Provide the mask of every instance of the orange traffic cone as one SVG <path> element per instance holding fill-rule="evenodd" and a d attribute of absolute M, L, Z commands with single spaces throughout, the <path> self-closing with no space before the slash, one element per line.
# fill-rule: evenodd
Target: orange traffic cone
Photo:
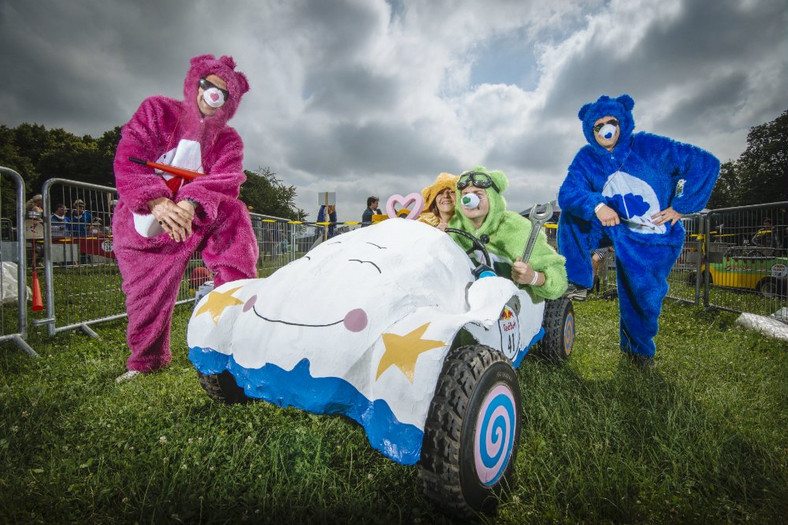
<path fill-rule="evenodd" d="M 36 264 L 35 259 L 35 247 L 34 245 L 33 258 L 32 290 L 32 311 L 42 311 L 44 308 L 43 301 L 40 284 L 38 276 Z"/>

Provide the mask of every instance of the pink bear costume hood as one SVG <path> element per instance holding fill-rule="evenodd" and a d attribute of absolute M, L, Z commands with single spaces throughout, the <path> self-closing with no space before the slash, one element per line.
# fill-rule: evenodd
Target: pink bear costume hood
<path fill-rule="evenodd" d="M 246 77 L 243 73 L 235 71 L 236 64 L 231 56 L 224 56 L 216 60 L 213 55 L 200 55 L 192 58 L 190 62 L 190 68 L 184 81 L 184 94 L 187 107 L 199 121 L 202 118 L 198 108 L 192 103 L 196 100 L 198 89 L 198 83 L 200 79 L 212 74 L 221 77 L 227 84 L 227 90 L 230 95 L 222 107 L 218 109 L 212 117 L 206 117 L 206 121 L 223 126 L 233 117 L 236 112 L 243 94 L 249 91 L 249 85 Z"/>
<path fill-rule="evenodd" d="M 220 194 L 237 199 L 239 186 L 245 181 L 242 164 L 243 144 L 240 137 L 227 123 L 237 110 L 243 94 L 250 89 L 245 74 L 235 71 L 235 61 L 227 55 L 217 59 L 212 55 L 201 55 L 192 58 L 184 82 L 184 101 L 162 96 L 152 96 L 145 100 L 132 118 L 122 129 L 123 137 L 116 152 L 115 163 L 116 183 L 121 199 L 130 210 L 139 214 L 149 213 L 147 202 L 160 197 L 176 197 L 150 169 L 132 164 L 128 157 L 135 157 L 156 162 L 161 154 L 176 147 L 181 140 L 191 140 L 200 143 L 204 171 L 211 174 L 210 180 L 193 181 L 178 192 L 179 198 L 192 198 L 201 204 L 209 220 L 216 218 L 216 196 Z M 199 80 L 212 74 L 217 75 L 226 82 L 229 96 L 223 105 L 211 116 L 203 116 L 197 103 L 198 86 Z"/>

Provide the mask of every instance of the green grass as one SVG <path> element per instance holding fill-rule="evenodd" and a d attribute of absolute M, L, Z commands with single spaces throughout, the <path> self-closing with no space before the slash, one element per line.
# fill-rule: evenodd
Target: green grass
<path fill-rule="evenodd" d="M 9 342 L 0 345 L 0 523 L 235 523 L 252 522 L 449 523 L 420 493 L 415 467 L 400 466 L 371 449 L 360 427 L 344 418 L 316 416 L 263 403 L 229 406 L 214 403 L 204 394 L 186 357 L 185 334 L 189 308 L 178 307 L 173 327 L 174 361 L 168 369 L 118 386 L 114 381 L 126 363 L 125 322 L 118 321 L 94 326 L 102 339 L 91 339 L 78 332 L 65 332 L 51 339 L 34 329 L 28 341 L 43 358 L 34 361 Z M 483 520 L 498 523 L 785 523 L 788 515 L 788 358 L 785 344 L 737 327 L 734 315 L 667 301 L 663 312 L 655 371 L 640 371 L 619 358 L 617 304 L 595 299 L 576 305 L 578 336 L 575 354 L 566 366 L 556 368 L 529 358 L 520 367 L 524 420 L 513 492 L 501 505 L 497 517 Z"/>

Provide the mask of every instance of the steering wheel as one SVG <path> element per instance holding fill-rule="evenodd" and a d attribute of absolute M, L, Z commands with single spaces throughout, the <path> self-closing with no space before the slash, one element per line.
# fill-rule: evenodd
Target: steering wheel
<path fill-rule="evenodd" d="M 488 251 L 484 243 L 473 235 L 465 231 L 454 228 L 446 228 L 444 232 L 457 234 L 464 237 L 472 242 L 472 247 L 465 252 L 470 256 L 477 249 L 482 252 L 485 264 L 492 269 L 492 262 Z"/>

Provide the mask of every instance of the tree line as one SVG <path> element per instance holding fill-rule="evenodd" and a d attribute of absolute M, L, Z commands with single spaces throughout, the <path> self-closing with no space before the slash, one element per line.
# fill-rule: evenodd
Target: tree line
<path fill-rule="evenodd" d="M 120 125 L 96 138 L 88 135 L 78 136 L 59 128 L 47 129 L 43 125 L 24 123 L 12 128 L 0 125 L 0 165 L 17 171 L 25 182 L 28 198 L 40 192 L 45 181 L 52 178 L 60 178 L 111 187 L 115 187 L 113 161 L 121 130 Z M 303 221 L 306 213 L 295 206 L 296 188 L 285 184 L 267 167 L 255 171 L 244 170 L 248 180 L 241 187 L 240 198 L 255 213 Z M 7 177 L 3 177 L 0 192 L 0 204 L 3 217 L 13 218 L 16 192 L 14 183 Z"/>
<path fill-rule="evenodd" d="M 39 192 L 45 180 L 55 177 L 107 186 L 114 187 L 113 161 L 120 134 L 120 127 L 116 127 L 97 138 L 88 135 L 78 136 L 59 128 L 47 130 L 43 125 L 23 123 L 13 128 L 0 125 L 0 166 L 8 167 L 20 173 L 25 182 L 29 197 Z M 737 160 L 722 163 L 720 176 L 708 204 L 708 208 L 721 208 L 788 200 L 788 109 L 772 121 L 752 128 L 748 134 L 746 149 Z M 302 221 L 306 213 L 295 206 L 296 188 L 283 183 L 268 167 L 253 171 L 245 170 L 247 181 L 241 188 L 240 197 L 253 212 Z M 15 189 L 9 178 L 3 177 L 0 197 L 3 217 L 13 217 Z"/>

